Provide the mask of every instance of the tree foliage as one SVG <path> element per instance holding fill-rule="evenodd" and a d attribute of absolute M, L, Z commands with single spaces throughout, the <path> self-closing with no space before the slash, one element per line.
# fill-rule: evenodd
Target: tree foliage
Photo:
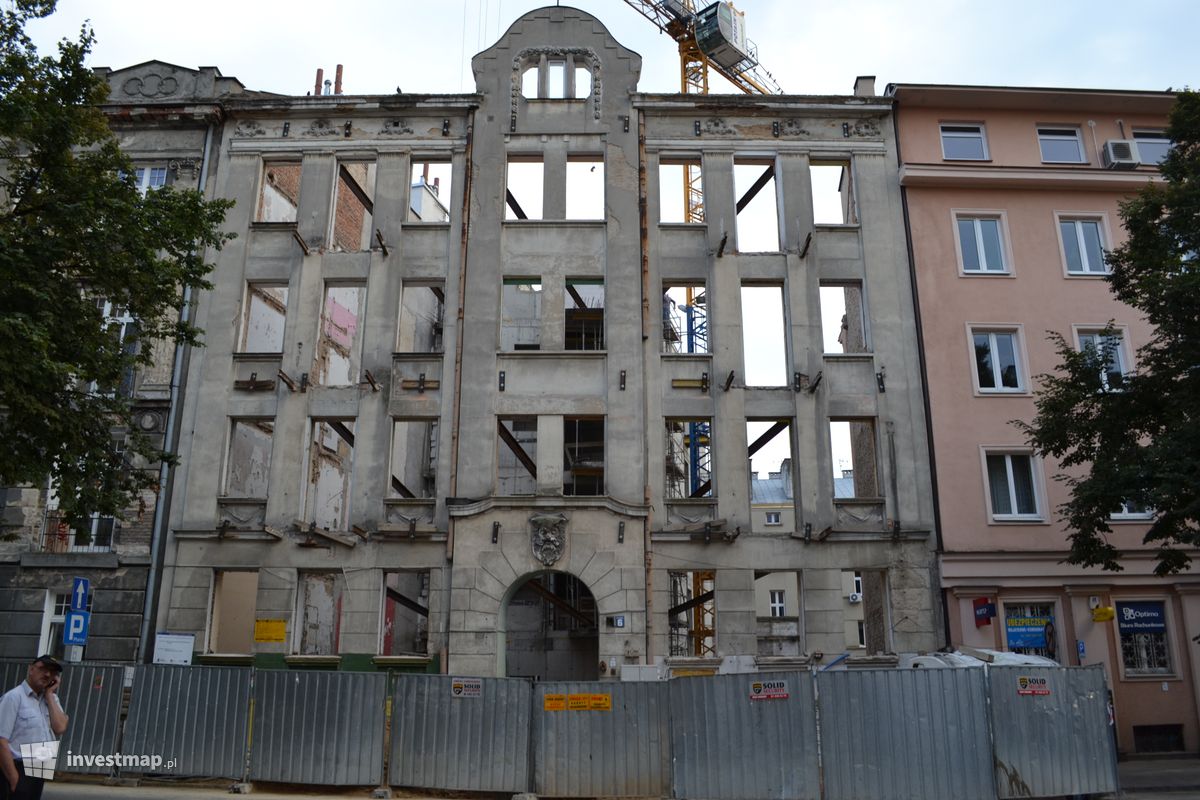
<path fill-rule="evenodd" d="M 1120 571 L 1121 551 L 1108 540 L 1110 515 L 1123 499 L 1154 511 L 1144 542 L 1157 548 L 1157 575 L 1173 574 L 1190 567 L 1189 550 L 1200 544 L 1200 228 L 1200 94 L 1186 90 L 1179 95 L 1170 117 L 1169 135 L 1174 145 L 1160 168 L 1165 182 L 1152 184 L 1120 206 L 1128 240 L 1108 254 L 1110 288 L 1117 299 L 1138 311 L 1152 327 L 1152 339 L 1137 350 L 1137 369 L 1117 386 L 1107 386 L 1101 377 L 1108 353 L 1091 348 L 1077 353 L 1060 335 L 1055 337 L 1061 362 L 1055 375 L 1044 376 L 1036 397 L 1037 415 L 1031 424 L 1018 423 L 1037 452 L 1057 459 L 1067 474 L 1056 476 L 1071 488 L 1071 498 L 1061 509 L 1071 529 L 1070 563 Z"/>
<path fill-rule="evenodd" d="M 205 200 L 197 191 L 157 190 L 142 197 L 131 176 L 132 172 L 99 106 L 107 97 L 107 84 L 84 65 L 94 38 L 86 26 L 77 41 L 62 40 L 56 56 L 40 56 L 25 32 L 26 22 L 53 12 L 54 0 L 17 0 L 0 12 L 0 485 L 41 484 L 53 476 L 62 512 L 77 523 L 93 512 L 118 516 L 156 476 L 128 466 L 131 460 L 156 460 L 164 455 L 131 424 L 130 400 L 117 389 L 134 368 L 151 364 L 151 344 L 157 340 L 197 343 L 201 331 L 179 321 L 184 287 L 208 288 L 204 248 L 218 248 L 227 237 L 217 232 L 229 203 Z M 136 319 L 136 329 L 121 341 L 110 316 L 104 314 L 105 301 Z M 113 432 L 129 431 L 124 456 L 114 453 Z"/>

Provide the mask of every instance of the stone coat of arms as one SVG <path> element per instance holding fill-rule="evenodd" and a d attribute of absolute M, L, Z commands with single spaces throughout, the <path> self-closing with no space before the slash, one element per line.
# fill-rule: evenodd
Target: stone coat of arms
<path fill-rule="evenodd" d="M 530 517 L 531 532 L 531 543 L 533 555 L 539 562 L 548 567 L 557 562 L 564 552 L 566 543 L 566 528 L 567 518 L 562 513 L 557 514 L 537 514 Z"/>

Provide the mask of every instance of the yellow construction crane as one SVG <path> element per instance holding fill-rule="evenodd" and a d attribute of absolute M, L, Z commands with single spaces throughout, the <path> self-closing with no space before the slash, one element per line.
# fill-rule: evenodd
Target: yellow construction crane
<path fill-rule="evenodd" d="M 746 38 L 744 16 L 727 0 L 716 1 L 697 12 L 694 0 L 625 0 L 628 4 L 677 42 L 680 56 L 681 93 L 709 94 L 709 69 L 713 70 L 747 94 L 783 94 L 782 90 L 773 77 L 758 61 L 757 50 L 753 42 Z M 698 164 L 684 164 L 683 169 L 684 209 L 686 222 L 701 223 L 704 219 L 701 171 Z"/>

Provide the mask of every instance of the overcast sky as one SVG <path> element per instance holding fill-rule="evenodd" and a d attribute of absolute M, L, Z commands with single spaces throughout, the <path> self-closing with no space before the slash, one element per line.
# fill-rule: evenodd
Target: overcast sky
<path fill-rule="evenodd" d="M 741 0 L 750 39 L 758 44 L 761 61 L 788 94 L 849 94 L 856 75 L 876 74 L 880 93 L 888 82 L 924 82 L 1163 90 L 1193 82 L 1200 73 L 1200 50 L 1194 42 L 1200 27 L 1200 4 L 1192 0 L 1145 0 L 1141 2 L 1012 0 L 988 2 L 957 0 L 884 0 L 836 3 L 795 0 Z M 145 0 L 59 0 L 59 11 L 30 28 L 40 48 L 50 47 L 89 19 L 98 37 L 91 65 L 120 68 L 156 58 L 188 67 L 215 66 L 253 89 L 300 95 L 311 89 L 318 66 L 329 76 L 337 63 L 344 64 L 346 93 L 392 93 L 396 88 L 423 93 L 472 91 L 469 57 L 490 45 L 521 13 L 549 3 L 536 0 L 341 0 L 322 4 L 248 0 L 182 4 Z M 679 91 L 678 55 L 673 42 L 623 0 L 575 0 L 569 4 L 597 15 L 619 41 L 644 58 L 640 90 L 656 92 Z"/>

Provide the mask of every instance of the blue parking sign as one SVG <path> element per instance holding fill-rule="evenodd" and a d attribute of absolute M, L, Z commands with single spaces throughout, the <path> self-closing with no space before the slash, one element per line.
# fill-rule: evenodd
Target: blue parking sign
<path fill-rule="evenodd" d="M 70 599 L 71 604 L 70 609 L 76 611 L 87 611 L 87 606 L 88 596 L 90 592 L 90 583 L 88 579 L 80 577 L 74 577 Z"/>
<path fill-rule="evenodd" d="M 63 645 L 86 645 L 91 614 L 86 611 L 71 610 L 65 616 L 63 631 Z"/>

